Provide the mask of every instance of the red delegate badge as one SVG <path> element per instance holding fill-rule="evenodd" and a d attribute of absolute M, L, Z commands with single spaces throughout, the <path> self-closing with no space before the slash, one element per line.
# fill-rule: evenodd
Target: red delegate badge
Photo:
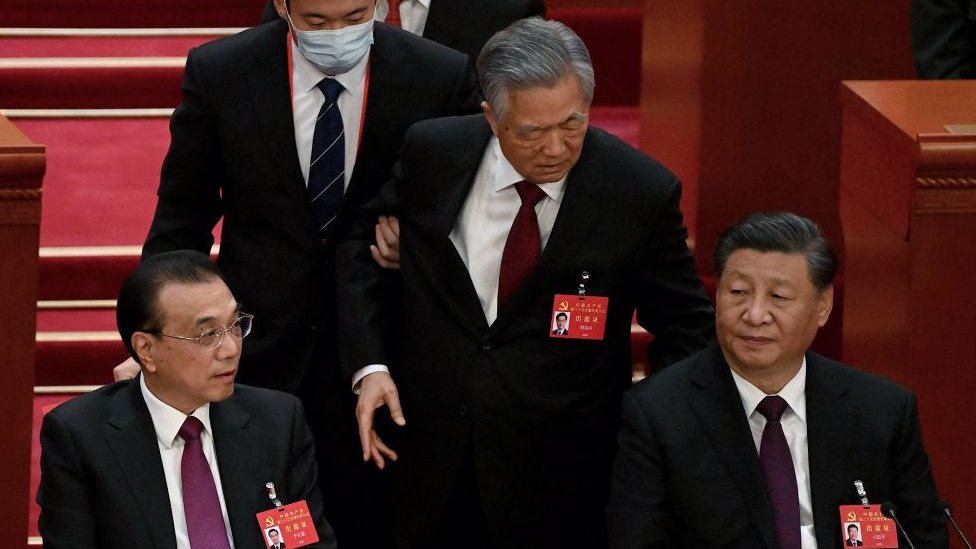
<path fill-rule="evenodd" d="M 550 337 L 556 338 L 603 340 L 609 300 L 607 297 L 560 294 L 555 294 L 550 329 Z"/>
<path fill-rule="evenodd" d="M 897 530 L 894 521 L 883 514 L 879 505 L 843 505 L 839 507 L 842 532 L 841 546 L 845 547 L 854 546 L 881 548 L 898 548 Z"/>
<path fill-rule="evenodd" d="M 305 546 L 319 541 L 313 518 L 310 514 L 306 501 L 302 500 L 294 503 L 262 512 L 256 515 L 261 529 L 263 538 L 268 549 L 279 546 L 291 549 Z"/>

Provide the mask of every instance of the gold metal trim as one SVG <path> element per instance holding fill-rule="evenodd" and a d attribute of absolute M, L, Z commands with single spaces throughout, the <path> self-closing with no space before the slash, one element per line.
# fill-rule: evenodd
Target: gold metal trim
<path fill-rule="evenodd" d="M 118 301 L 110 299 L 103 299 L 101 300 L 39 300 L 37 304 L 38 310 L 55 310 L 78 309 L 114 309 Z"/>
<path fill-rule="evenodd" d="M 38 332 L 35 339 L 37 343 L 46 342 L 121 342 L 118 332 L 114 331 L 88 331 L 70 332 L 67 331 L 63 332 Z"/>

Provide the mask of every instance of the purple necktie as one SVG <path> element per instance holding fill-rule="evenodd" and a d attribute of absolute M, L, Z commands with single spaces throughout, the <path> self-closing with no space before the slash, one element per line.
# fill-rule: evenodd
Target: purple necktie
<path fill-rule="evenodd" d="M 541 256 L 541 237 L 535 207 L 546 195 L 538 185 L 525 181 L 514 184 L 521 200 L 521 205 L 514 220 L 506 241 L 501 261 L 497 305 L 499 311 L 519 286 L 535 268 Z"/>
<path fill-rule="evenodd" d="M 791 454 L 780 420 L 788 405 L 785 400 L 778 396 L 766 396 L 756 408 L 767 420 L 762 436 L 760 448 L 760 457 L 774 514 L 778 541 L 780 549 L 800 549 L 800 519 L 798 489 Z"/>
<path fill-rule="evenodd" d="M 185 516 L 190 544 L 193 549 L 230 549 L 229 543 L 214 479 L 209 465 L 204 454 L 200 437 L 204 425 L 196 417 L 190 416 L 185 421 L 178 434 L 185 441 L 181 465 L 182 490 Z"/>

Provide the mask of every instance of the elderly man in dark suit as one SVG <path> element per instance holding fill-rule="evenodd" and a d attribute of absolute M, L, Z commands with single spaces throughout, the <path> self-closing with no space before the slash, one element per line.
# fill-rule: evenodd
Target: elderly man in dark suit
<path fill-rule="evenodd" d="M 196 251 L 176 251 L 154 257 L 139 265 L 121 289 L 117 309 L 119 331 L 130 354 L 142 365 L 137 379 L 118 382 L 65 403 L 46 414 L 41 430 L 41 482 L 36 499 L 41 507 L 39 527 L 46 548 L 66 547 L 100 549 L 147 547 L 265 548 L 263 533 L 254 515 L 274 508 L 264 485 L 273 481 L 279 498 L 285 505 L 305 499 L 321 542 L 315 547 L 336 547 L 332 531 L 322 514 L 322 500 L 317 484 L 313 441 L 298 399 L 286 393 L 234 384 L 244 337 L 250 333 L 251 322 L 207 256 Z"/>
<path fill-rule="evenodd" d="M 344 365 L 361 383 L 359 410 L 364 456 L 381 464 L 398 454 L 397 533 L 401 547 L 604 547 L 604 512 L 621 395 L 631 382 L 630 332 L 635 308 L 639 322 L 655 334 L 651 355 L 658 366 L 673 362 L 704 346 L 712 330 L 712 309 L 694 269 L 679 208 L 680 184 L 663 166 L 586 122 L 594 83 L 588 52 L 576 34 L 560 23 L 533 18 L 518 21 L 489 40 L 479 58 L 478 71 L 486 97 L 483 116 L 445 118 L 416 124 L 407 136 L 395 178 L 365 210 L 359 224 L 337 251 L 341 310 L 351 312 L 340 319 Z M 383 271 L 370 261 L 371 219 L 380 213 L 400 215 L 402 271 Z M 374 410 L 385 403 L 403 428 L 401 440 L 389 447 L 371 430 Z M 573 329 L 603 335 L 581 338 L 550 334 L 555 311 L 575 305 L 601 314 L 574 313 Z"/>
<path fill-rule="evenodd" d="M 375 495 L 383 482 L 359 462 L 352 392 L 339 372 L 333 257 L 335 242 L 346 233 L 353 210 L 373 197 L 389 177 L 407 127 L 419 120 L 477 110 L 476 82 L 469 61 L 457 52 L 373 20 L 375 0 L 277 0 L 279 20 L 198 47 L 188 54 L 182 101 L 171 119 L 172 141 L 162 169 L 157 208 L 143 251 L 144 257 L 175 249 L 210 250 L 215 224 L 222 219 L 221 244 L 218 261 L 232 290 L 253 313 L 268 320 L 257 326 L 241 361 L 240 379 L 246 383 L 293 392 L 302 398 L 319 447 L 331 449 L 319 457 L 326 507 L 345 548 L 382 530 L 371 520 L 384 514 L 357 497 L 365 486 Z M 384 547 L 384 541 L 363 545 Z M 392 232 L 384 220 L 385 235 Z"/>
<path fill-rule="evenodd" d="M 687 547 L 762 548 L 838 547 L 845 539 L 838 506 L 862 503 L 854 481 L 859 481 L 871 503 L 893 502 L 905 527 L 918 547 L 947 547 L 947 539 L 928 459 L 922 446 L 914 395 L 893 383 L 807 351 L 818 329 L 826 323 L 832 307 L 832 283 L 837 267 L 835 254 L 812 221 L 790 213 L 756 213 L 724 231 L 715 250 L 715 271 L 719 277 L 716 302 L 717 344 L 649 378 L 626 394 L 608 514 L 612 547 L 622 549 Z"/>
<path fill-rule="evenodd" d="M 377 0 L 377 17 L 387 23 L 464 53 L 474 60 L 485 43 L 493 34 L 519 19 L 536 16 L 545 17 L 546 10 L 544 0 Z M 261 23 L 277 20 L 278 16 L 272 0 L 267 1 Z"/>

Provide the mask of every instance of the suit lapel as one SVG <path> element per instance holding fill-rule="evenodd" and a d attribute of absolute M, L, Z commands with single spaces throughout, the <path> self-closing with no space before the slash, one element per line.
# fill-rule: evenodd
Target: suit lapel
<path fill-rule="evenodd" d="M 703 354 L 689 374 L 689 381 L 700 390 L 693 392 L 689 403 L 702 428 L 706 433 L 729 476 L 738 488 L 753 520 L 768 547 L 777 547 L 773 513 L 766 489 L 766 484 L 753 438 L 745 417 L 740 397 L 727 365 L 718 347 L 714 344 L 708 352 Z"/>
<path fill-rule="evenodd" d="M 237 405 L 235 400 L 232 396 L 229 400 L 211 404 L 211 419 L 216 455 L 221 478 L 222 490 L 236 547 L 250 546 L 245 541 L 254 537 L 254 533 L 258 527 L 255 517 L 255 510 L 262 508 L 260 498 L 263 492 L 264 484 L 272 479 L 255 478 L 257 471 L 257 465 L 254 460 L 253 444 L 261 439 L 248 431 L 249 413 Z M 266 507 L 271 508 L 270 501 L 266 501 Z"/>
<path fill-rule="evenodd" d="M 113 399 L 113 412 L 108 421 L 109 426 L 107 442 L 116 459 L 123 478 L 130 488 L 134 502 L 139 508 L 156 548 L 174 547 L 176 542 L 168 491 L 153 423 L 141 393 L 138 377 L 123 390 L 118 392 Z"/>
<path fill-rule="evenodd" d="M 391 122 L 403 119 L 402 103 L 399 99 L 405 94 L 411 93 L 412 77 L 410 73 L 410 63 L 406 62 L 403 50 L 397 46 L 389 34 L 395 32 L 382 24 L 377 24 L 374 29 L 374 44 L 371 49 L 363 124 L 355 164 L 346 193 L 345 203 L 358 204 L 366 202 L 375 193 L 375 189 L 371 189 L 366 179 L 376 163 L 382 161 L 380 155 L 389 148 L 384 144 L 384 140 L 389 140 Z"/>
<path fill-rule="evenodd" d="M 431 266 L 434 270 L 430 274 L 443 282 L 438 287 L 442 294 L 443 302 L 447 303 L 459 322 L 470 327 L 475 335 L 485 334 L 488 327 L 478 295 L 466 266 L 450 238 L 450 234 L 472 187 L 478 169 L 491 137 L 491 132 L 486 121 L 478 115 L 472 115 L 472 122 L 454 141 L 457 145 L 444 154 L 451 159 L 439 165 L 438 170 L 444 184 L 435 190 L 437 207 L 434 213 L 433 224 L 434 234 L 431 240 L 437 247 L 431 257 L 444 258 L 443 262 Z"/>
<path fill-rule="evenodd" d="M 280 174 L 280 178 L 286 185 L 299 186 L 304 194 L 304 179 L 301 172 L 295 140 L 288 60 L 287 24 L 283 21 L 274 22 L 275 29 L 255 36 L 252 46 L 253 62 L 252 68 L 247 71 L 247 88 L 250 92 L 249 97 L 250 108 L 248 113 L 240 113 L 247 116 L 255 116 L 262 129 L 261 134 L 266 150 L 275 152 L 265 156 L 273 165 L 273 173 Z M 312 216 L 310 207 L 307 213 Z"/>
<path fill-rule="evenodd" d="M 851 419 L 856 416 L 848 399 L 842 398 L 848 393 L 849 387 L 839 385 L 822 358 L 807 353 L 807 379 L 806 383 L 808 447 L 812 503 L 818 546 L 827 547 L 836 544 L 835 527 L 839 519 L 837 503 L 845 501 L 845 493 L 853 491 L 853 479 L 845 476 L 846 468 L 843 464 L 849 463 L 852 436 L 857 427 Z"/>

